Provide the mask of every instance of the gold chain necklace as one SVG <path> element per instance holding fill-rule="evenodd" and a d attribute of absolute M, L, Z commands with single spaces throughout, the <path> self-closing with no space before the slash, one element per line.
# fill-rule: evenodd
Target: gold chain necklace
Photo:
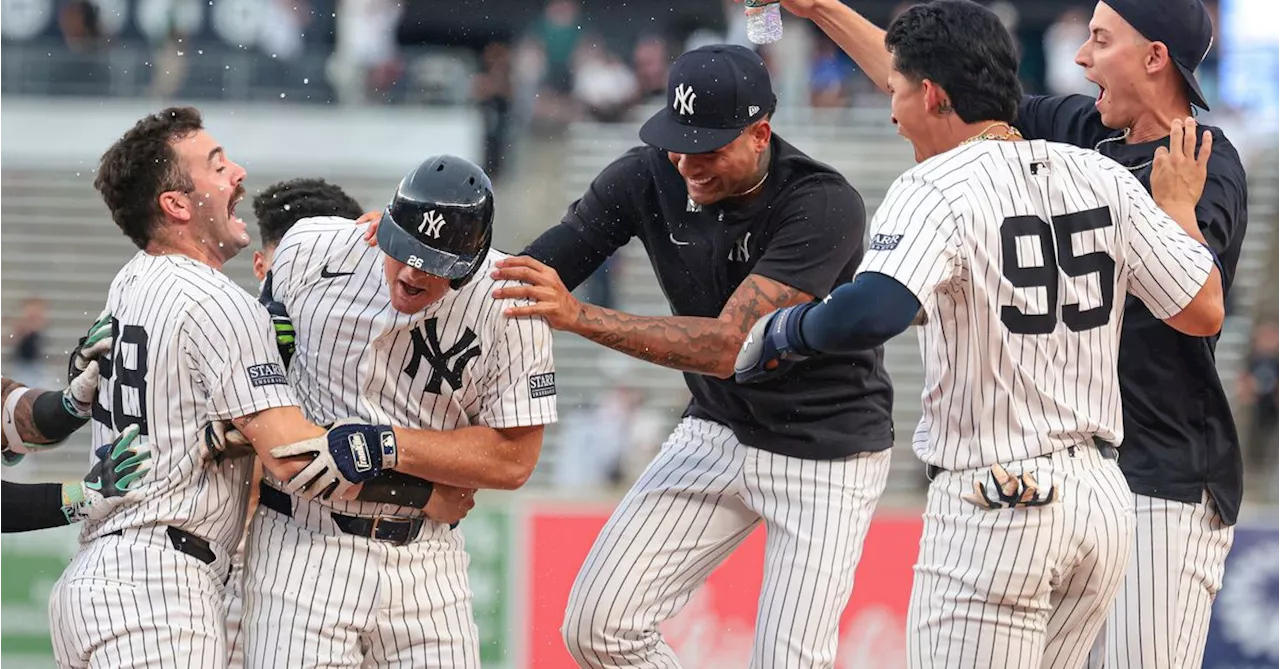
<path fill-rule="evenodd" d="M 1016 138 L 1020 139 L 1023 137 L 1019 130 L 1004 122 L 997 122 L 989 125 L 978 134 L 961 142 L 960 146 L 983 140 L 1007 140 Z M 1004 126 L 1008 129 L 1006 132 L 998 134 L 988 132 L 998 126 Z"/>

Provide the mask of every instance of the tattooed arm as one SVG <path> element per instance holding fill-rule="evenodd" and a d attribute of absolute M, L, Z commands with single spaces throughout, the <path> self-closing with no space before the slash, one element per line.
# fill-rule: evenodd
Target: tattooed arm
<path fill-rule="evenodd" d="M 0 434 L 4 447 L 9 447 L 11 430 L 7 429 L 10 423 L 21 441 L 34 444 L 47 444 L 55 442 L 40 432 L 34 422 L 33 409 L 36 398 L 52 391 L 30 388 L 16 400 L 16 404 L 10 407 L 9 401 L 14 392 L 27 387 L 8 378 L 0 377 L 0 402 L 5 407 L 4 420 L 6 427 Z"/>
<path fill-rule="evenodd" d="M 736 355 L 752 325 L 762 316 L 782 307 L 811 301 L 813 296 L 769 278 L 754 274 L 748 276 L 730 298 L 718 318 L 673 316 L 661 317 L 638 316 L 583 303 L 572 296 L 553 269 L 530 257 L 505 258 L 499 263 L 498 278 L 520 281 L 525 285 L 511 285 L 497 290 L 494 297 L 537 300 L 533 304 L 508 308 L 507 316 L 544 316 L 554 329 L 573 332 L 610 348 L 646 361 L 682 371 L 728 378 L 733 377 Z"/>
<path fill-rule="evenodd" d="M 649 317 L 633 315 L 588 304 L 583 304 L 577 320 L 569 330 L 610 348 L 643 360 L 682 371 L 732 378 L 736 356 L 752 325 L 762 316 L 782 307 L 812 301 L 812 296 L 768 278 L 752 274 L 747 277 L 730 298 L 718 318 L 684 317 Z"/>

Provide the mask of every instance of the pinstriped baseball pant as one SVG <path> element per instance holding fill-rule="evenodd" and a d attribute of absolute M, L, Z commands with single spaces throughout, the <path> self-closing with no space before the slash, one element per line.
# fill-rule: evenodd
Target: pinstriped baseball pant
<path fill-rule="evenodd" d="M 908 612 L 908 656 L 911 669 L 960 669 L 1002 667 L 1013 669 L 1077 669 L 1083 665 L 1120 587 L 1130 555 L 1134 523 L 1130 494 L 1116 460 L 1103 458 L 1097 448 L 1082 446 L 1004 465 L 1012 473 L 1034 472 L 1041 486 L 1051 482 L 1059 488 L 1060 500 L 1040 507 L 988 510 L 962 500 L 960 495 L 974 491 L 974 481 L 987 481 L 989 468 L 938 473 L 929 488 L 922 536 Z"/>
<path fill-rule="evenodd" d="M 172 548 L 162 528 L 125 529 L 123 536 L 102 536 L 83 546 L 56 583 L 50 597 L 50 619 L 54 657 L 59 667 L 80 668 L 136 667 L 218 669 L 226 666 L 225 610 L 223 585 L 230 558 L 218 547 L 215 562 L 209 565 Z"/>
<path fill-rule="evenodd" d="M 461 531 L 429 521 L 415 540 L 401 547 L 340 532 L 326 508 L 314 503 L 295 504 L 292 518 L 261 507 L 250 526 L 246 550 L 243 613 L 241 624 L 244 662 L 247 669 L 368 667 L 415 669 L 474 669 L 480 667 L 478 632 L 472 610 L 472 596 L 467 571 L 469 561 Z"/>
<path fill-rule="evenodd" d="M 831 461 L 803 460 L 745 446 L 722 424 L 686 417 L 615 511 L 595 542 L 571 590 L 562 631 L 569 652 L 582 667 L 680 668 L 681 664 L 657 627 L 677 614 L 711 573 L 762 521 L 767 529 L 764 572 L 750 663 L 753 668 L 802 669 L 834 666 L 839 618 L 849 599 L 862 546 L 876 503 L 886 484 L 890 456 L 888 450 Z"/>
<path fill-rule="evenodd" d="M 1199 669 L 1202 665 L 1213 602 L 1222 586 L 1226 558 L 1234 539 L 1234 528 L 1223 523 L 1211 498 L 1206 491 L 1199 505 L 1133 494 L 1136 522 L 1132 560 L 1107 622 L 1089 659 L 1090 669 L 1136 669 L 1146 667 L 1159 667 L 1163 669 Z"/>

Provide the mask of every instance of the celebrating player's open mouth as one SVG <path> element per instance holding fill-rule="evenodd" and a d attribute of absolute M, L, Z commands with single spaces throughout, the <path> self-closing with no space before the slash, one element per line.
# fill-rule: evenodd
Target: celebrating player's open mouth
<path fill-rule="evenodd" d="M 415 313 L 423 310 L 443 297 L 450 290 L 450 280 L 415 269 L 387 255 L 384 259 L 387 285 L 390 287 L 392 307 L 402 313 Z"/>

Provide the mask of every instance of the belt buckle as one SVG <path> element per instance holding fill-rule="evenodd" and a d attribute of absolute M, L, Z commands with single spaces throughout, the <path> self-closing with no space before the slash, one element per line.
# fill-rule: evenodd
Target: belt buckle
<path fill-rule="evenodd" d="M 402 546 L 408 543 L 409 539 L 409 521 L 403 518 L 383 516 L 375 516 L 372 520 L 372 524 L 370 538 L 377 541 L 381 541 L 395 545 Z M 400 539 L 392 538 L 390 535 L 392 531 L 388 529 L 387 536 L 380 536 L 381 529 L 383 522 L 394 523 L 403 523 L 405 526 L 404 536 Z"/>

